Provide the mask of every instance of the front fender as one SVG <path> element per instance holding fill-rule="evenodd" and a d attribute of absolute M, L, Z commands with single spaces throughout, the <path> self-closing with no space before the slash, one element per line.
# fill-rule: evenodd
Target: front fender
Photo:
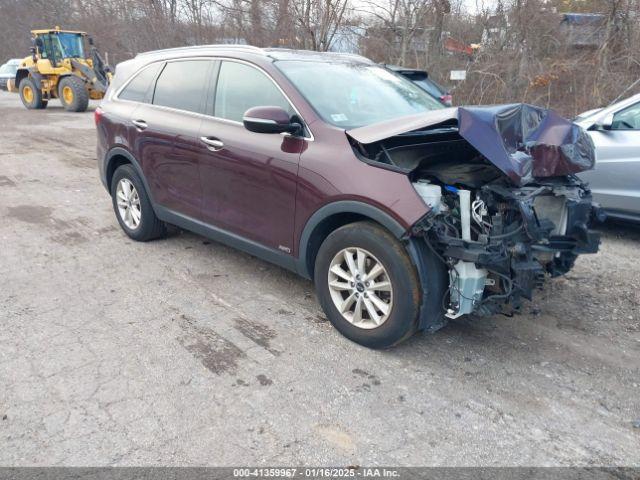
<path fill-rule="evenodd" d="M 335 215 L 342 214 L 355 214 L 363 216 L 375 221 L 385 227 L 395 236 L 399 239 L 403 237 L 407 230 L 395 219 L 387 213 L 372 205 L 362 202 L 350 200 L 343 200 L 330 203 L 317 210 L 307 221 L 300 237 L 298 252 L 298 263 L 297 272 L 302 276 L 306 278 L 311 278 L 311 269 L 307 262 L 309 242 L 314 231 L 323 221 Z"/>
<path fill-rule="evenodd" d="M 29 70 L 25 68 L 21 68 L 17 70 L 14 83 L 15 92 L 19 91 L 19 86 L 21 81 L 25 78 L 29 76 Z"/>

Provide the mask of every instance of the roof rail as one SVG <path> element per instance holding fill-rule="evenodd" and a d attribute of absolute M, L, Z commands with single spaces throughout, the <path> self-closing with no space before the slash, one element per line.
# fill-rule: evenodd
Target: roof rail
<path fill-rule="evenodd" d="M 201 45 L 177 47 L 172 48 L 155 50 L 139 53 L 135 56 L 143 56 L 170 52 L 189 51 L 193 50 L 210 49 L 244 50 L 264 54 L 264 50 L 261 48 L 249 45 L 233 44 L 210 44 L 206 45 Z"/>
<path fill-rule="evenodd" d="M 374 62 L 368 58 L 358 54 L 338 52 L 323 52 L 308 50 L 299 50 L 288 48 L 277 48 L 265 48 L 264 52 L 266 55 L 275 59 L 282 59 L 281 55 L 293 54 L 296 55 L 304 55 L 318 57 L 331 57 L 360 62 L 373 64 Z"/>

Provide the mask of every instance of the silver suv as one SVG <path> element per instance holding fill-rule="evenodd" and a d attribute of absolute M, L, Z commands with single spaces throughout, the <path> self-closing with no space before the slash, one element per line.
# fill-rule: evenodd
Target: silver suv
<path fill-rule="evenodd" d="M 595 145 L 596 151 L 596 169 L 580 173 L 579 177 L 589 183 L 595 201 L 599 203 L 608 217 L 625 220 L 640 222 L 640 93 L 627 99 L 604 108 L 590 111 L 576 118 L 575 123 L 587 130 Z"/>

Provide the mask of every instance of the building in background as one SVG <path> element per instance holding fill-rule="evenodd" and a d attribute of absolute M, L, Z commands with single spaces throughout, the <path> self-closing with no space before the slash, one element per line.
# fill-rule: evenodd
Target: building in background
<path fill-rule="evenodd" d="M 568 45 L 576 47 L 599 48 L 603 43 L 606 36 L 606 26 L 607 18 L 604 14 L 572 13 L 564 13 L 560 25 L 560 31 L 566 36 Z"/>

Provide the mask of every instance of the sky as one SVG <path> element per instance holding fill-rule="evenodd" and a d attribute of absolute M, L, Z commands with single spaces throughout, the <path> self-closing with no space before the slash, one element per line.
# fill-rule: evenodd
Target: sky
<path fill-rule="evenodd" d="M 477 13 L 478 10 L 486 8 L 491 9 L 495 6 L 497 0 L 462 0 L 464 6 L 467 8 L 468 12 L 472 14 Z"/>

